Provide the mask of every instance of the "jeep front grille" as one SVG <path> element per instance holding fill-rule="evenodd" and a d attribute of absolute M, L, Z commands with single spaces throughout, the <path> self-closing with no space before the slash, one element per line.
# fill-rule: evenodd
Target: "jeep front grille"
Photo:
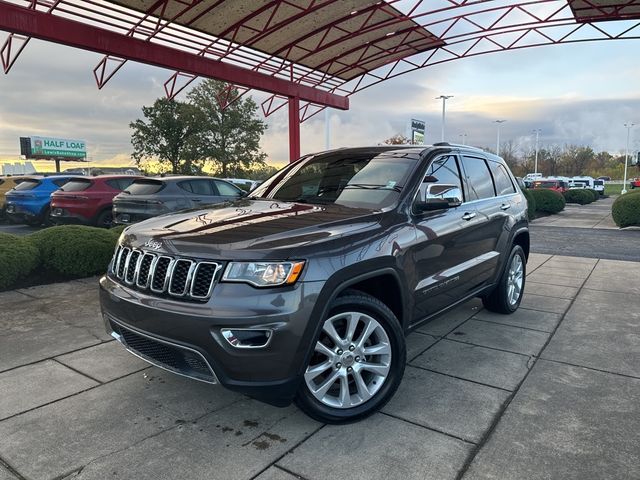
<path fill-rule="evenodd" d="M 208 261 L 197 261 L 189 259 L 172 257 L 119 246 L 116 250 L 113 260 L 111 271 L 113 276 L 127 285 L 158 294 L 163 294 L 182 299 L 204 301 L 210 297 L 217 275 L 221 268 L 221 264 Z"/>

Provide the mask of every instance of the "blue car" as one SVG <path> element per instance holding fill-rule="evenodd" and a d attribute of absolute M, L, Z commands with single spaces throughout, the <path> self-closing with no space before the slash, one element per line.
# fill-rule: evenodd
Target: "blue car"
<path fill-rule="evenodd" d="M 36 226 L 49 221 L 50 199 L 50 195 L 64 185 L 72 176 L 65 175 L 47 176 L 48 177 L 37 176 L 23 177 L 23 181 L 11 190 L 6 193 L 6 213 L 8 218 L 15 223 L 25 223 L 29 225 Z"/>

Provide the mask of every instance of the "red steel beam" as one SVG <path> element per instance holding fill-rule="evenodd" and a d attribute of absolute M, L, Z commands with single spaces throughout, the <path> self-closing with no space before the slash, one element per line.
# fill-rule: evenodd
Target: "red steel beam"
<path fill-rule="evenodd" d="M 290 162 L 296 161 L 300 156 L 301 151 L 300 126 L 300 120 L 299 113 L 300 107 L 299 102 L 299 98 L 295 97 L 289 97 L 288 102 L 289 126 L 289 136 Z"/>
<path fill-rule="evenodd" d="M 135 38 L 79 22 L 22 7 L 0 0 L 0 29 L 10 32 L 82 49 L 115 56 L 126 59 L 204 77 L 213 78 L 254 89 L 301 99 L 302 100 L 343 110 L 349 109 L 349 99 L 339 95 L 246 69 L 238 66 Z"/>

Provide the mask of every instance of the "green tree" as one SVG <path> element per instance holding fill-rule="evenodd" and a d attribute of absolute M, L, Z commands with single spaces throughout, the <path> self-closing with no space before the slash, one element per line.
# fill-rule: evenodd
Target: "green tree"
<path fill-rule="evenodd" d="M 162 164 L 169 164 L 171 173 L 194 174 L 202 171 L 201 136 L 205 119 L 200 110 L 188 104 L 163 98 L 156 100 L 151 107 L 142 107 L 144 120 L 139 119 L 129 124 L 133 131 L 131 141 L 133 148 L 133 157 L 138 165 L 148 160 L 157 161 Z"/>
<path fill-rule="evenodd" d="M 409 139 L 403 135 L 399 133 L 398 133 L 393 136 L 383 141 L 384 144 L 393 145 L 405 145 L 410 143 Z"/>
<path fill-rule="evenodd" d="M 257 116 L 258 105 L 249 97 L 245 99 L 240 98 L 222 108 L 218 100 L 222 98 L 236 98 L 238 91 L 223 82 L 207 79 L 191 90 L 187 95 L 189 104 L 199 110 L 204 119 L 201 135 L 202 158 L 213 163 L 219 175 L 223 177 L 232 176 L 240 176 L 248 170 L 265 163 L 266 154 L 261 151 L 259 142 L 267 127 L 266 123 Z"/>

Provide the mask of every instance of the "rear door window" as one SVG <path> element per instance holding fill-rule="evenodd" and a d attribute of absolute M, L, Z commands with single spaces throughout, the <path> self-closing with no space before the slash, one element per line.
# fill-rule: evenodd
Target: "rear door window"
<path fill-rule="evenodd" d="M 83 191 L 90 187 L 92 183 L 92 181 L 88 179 L 73 179 L 64 184 L 61 190 L 65 192 L 76 192 Z"/>
<path fill-rule="evenodd" d="M 487 165 L 486 160 L 478 157 L 462 156 L 462 162 L 466 177 L 469 190 L 468 200 L 475 200 L 495 197 L 494 183 L 491 174 Z"/>
<path fill-rule="evenodd" d="M 496 189 L 497 195 L 506 195 L 511 194 L 516 192 L 515 188 L 512 182 L 510 177 L 504 167 L 504 166 L 496 162 L 491 161 L 490 164 L 492 171 Z"/>
<path fill-rule="evenodd" d="M 217 192 L 214 192 L 214 187 L 210 181 L 206 179 L 199 179 L 197 180 L 190 180 L 181 182 L 178 184 L 180 188 L 190 193 L 197 195 L 203 195 L 208 196 L 217 195 Z"/>
<path fill-rule="evenodd" d="M 241 191 L 236 187 L 226 182 L 214 180 L 215 185 L 220 195 L 225 196 L 231 196 L 236 197 L 240 195 Z"/>
<path fill-rule="evenodd" d="M 154 194 L 158 192 L 164 188 L 164 184 L 162 181 L 150 179 L 143 179 L 139 180 L 136 180 L 124 190 L 124 191 L 133 195 L 150 195 Z"/>
<path fill-rule="evenodd" d="M 111 179 L 106 181 L 105 184 L 106 183 L 111 187 L 117 190 L 124 190 L 130 186 L 135 180 L 135 178 L 118 178 L 116 179 Z"/>
<path fill-rule="evenodd" d="M 27 180 L 23 180 L 18 184 L 14 187 L 14 190 L 19 191 L 24 191 L 31 190 L 38 186 L 41 182 L 39 180 L 31 179 L 25 179 Z"/>

